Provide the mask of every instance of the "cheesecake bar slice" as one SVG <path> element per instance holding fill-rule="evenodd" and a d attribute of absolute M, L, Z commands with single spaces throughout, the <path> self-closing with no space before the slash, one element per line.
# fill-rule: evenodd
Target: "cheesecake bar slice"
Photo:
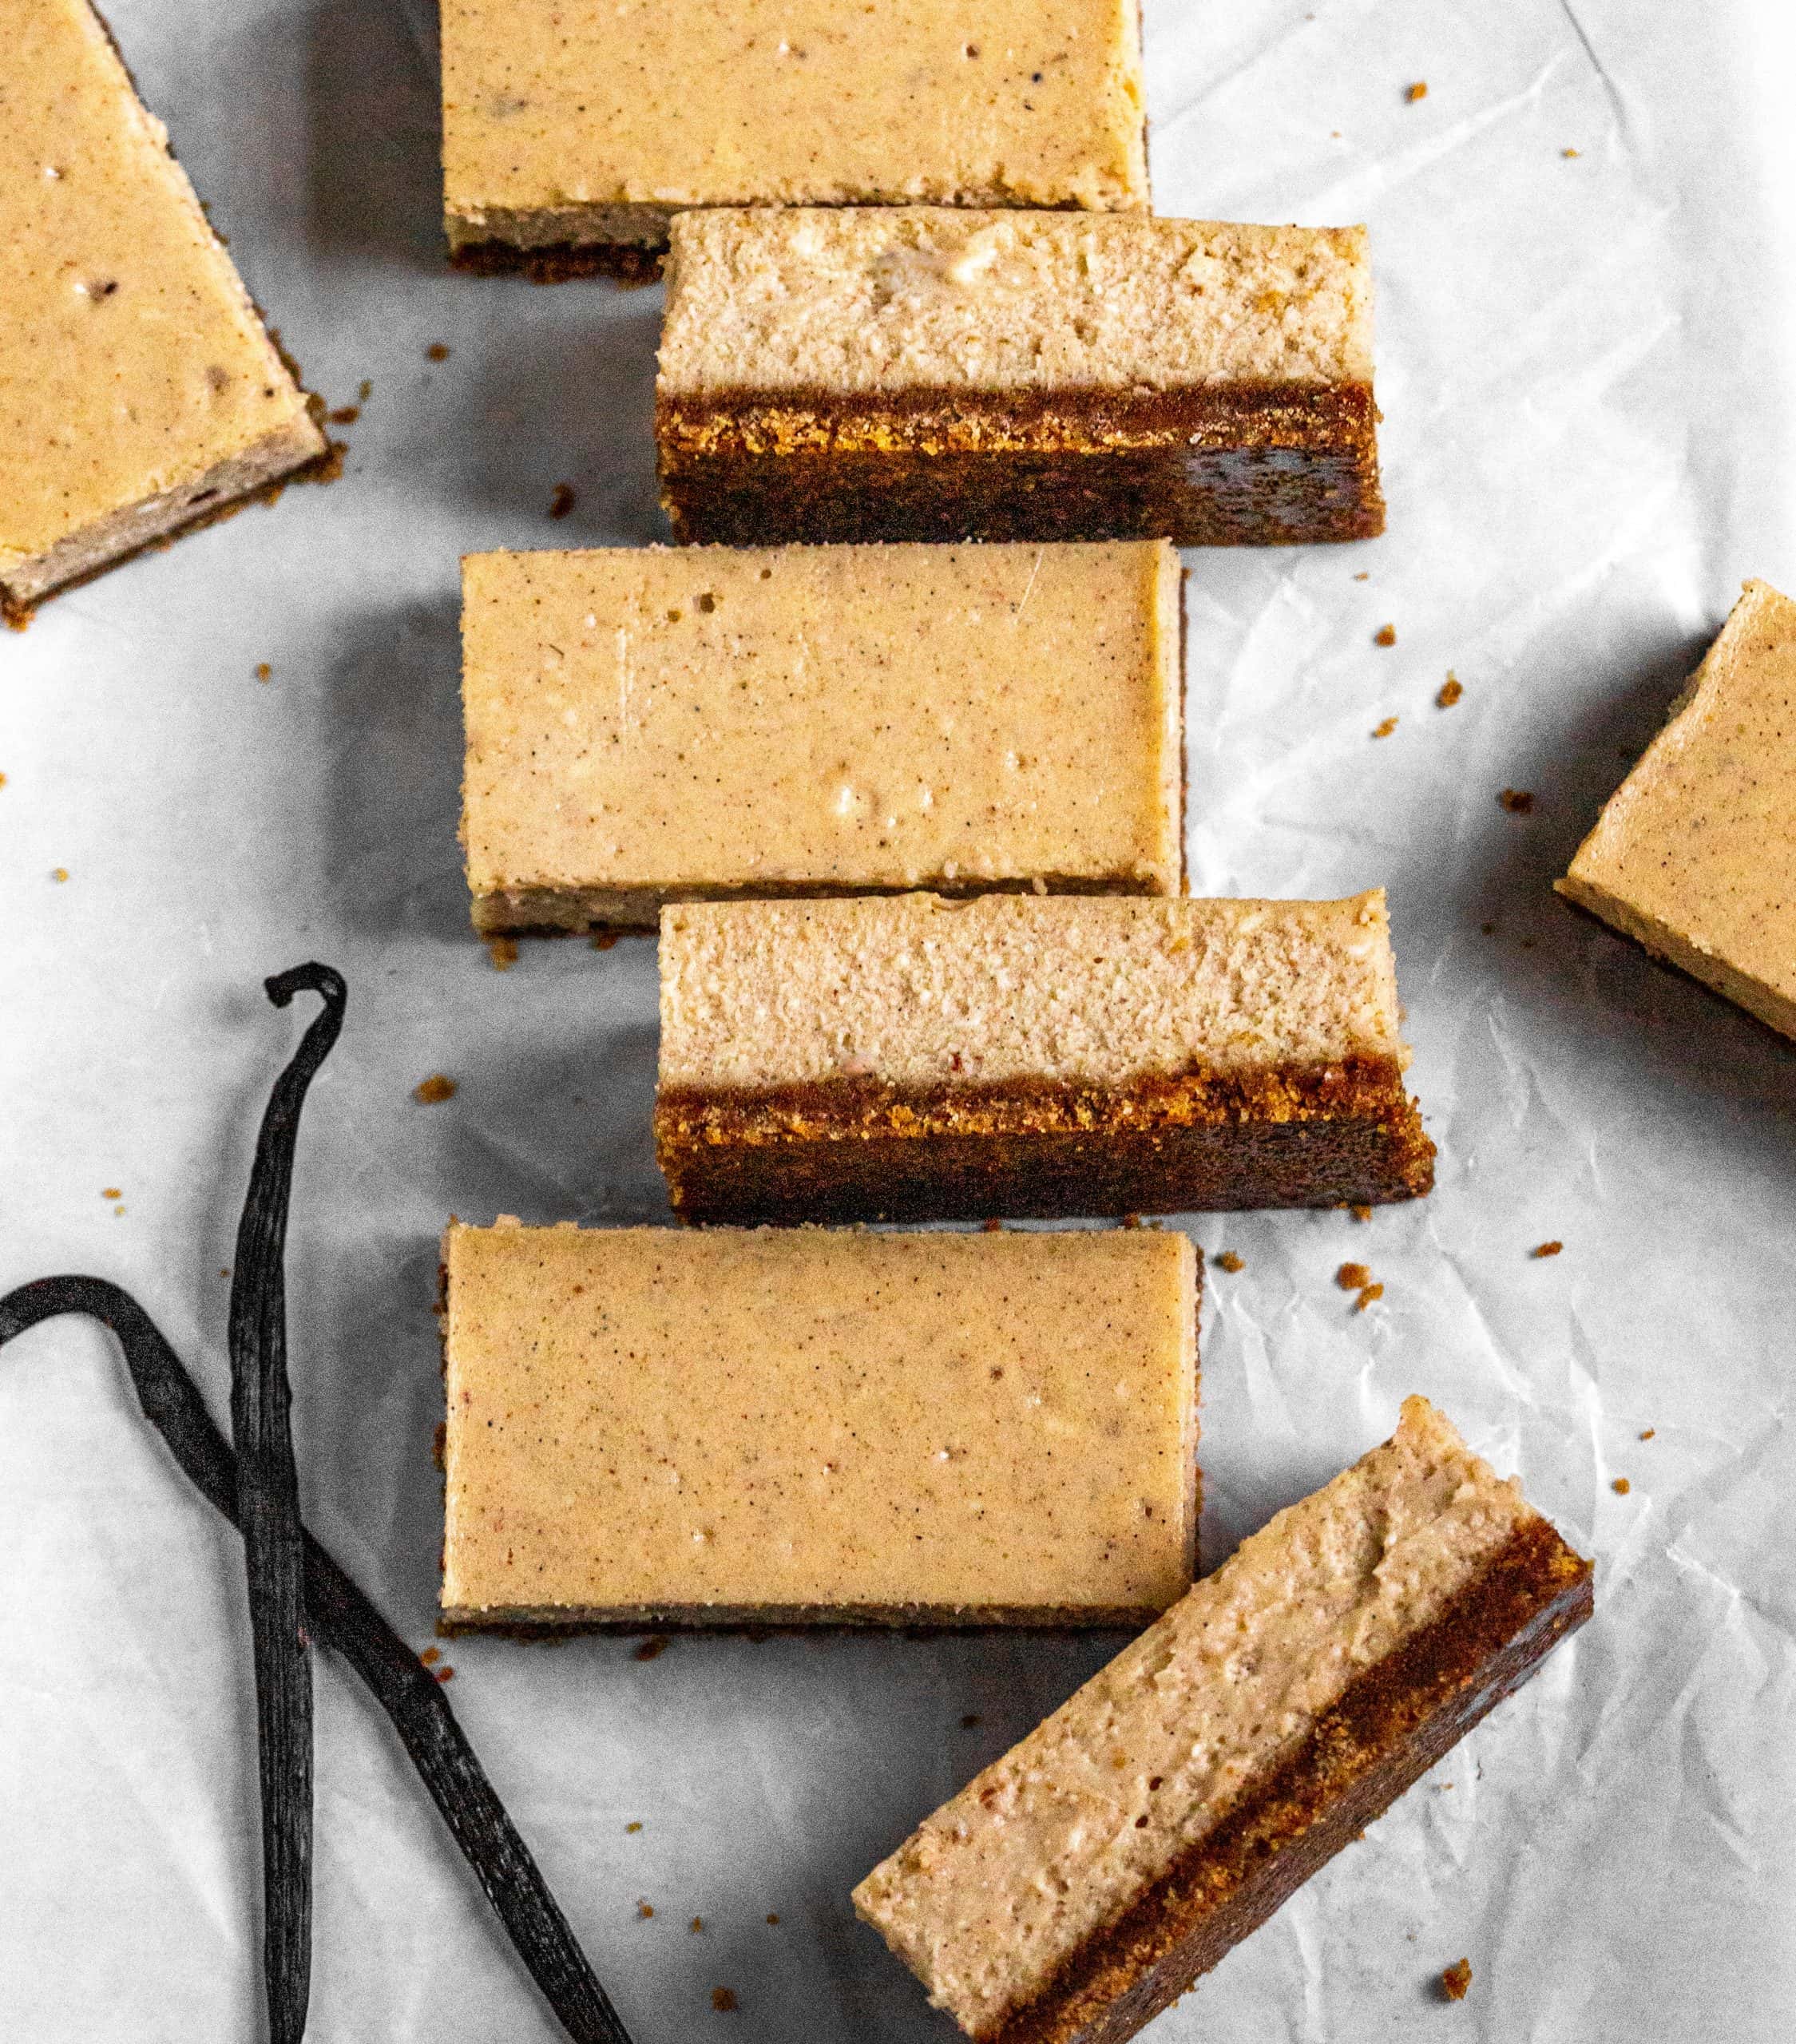
<path fill-rule="evenodd" d="M 0 298 L 0 607 L 16 623 L 41 599 L 323 457 L 327 445 L 308 402 L 268 335 L 157 122 L 142 106 L 103 24 L 84 0 L 5 0 L 0 9 L 8 49 L 0 95 L 0 244 L 6 250 Z"/>
<path fill-rule="evenodd" d="M 664 502 L 681 541 L 1164 538 L 1189 545 L 1358 540 L 1383 529 L 1372 382 L 1372 287 L 1363 229 L 1258 226 L 1114 215 L 915 209 L 721 209 L 682 216 L 673 224 L 656 413 Z"/>
<path fill-rule="evenodd" d="M 1394 1437 L 1307 1499 L 1281 1513 L 1025 1739 L 929 1819 L 854 1891 L 854 1904 L 969 2036 L 984 2044 L 1120 2044 L 1189 1987 L 1531 1674 L 1548 1650 L 1592 1614 L 1592 1571 L 1509 1482 L 1500 1482 L 1426 1400 L 1409 1398 Z"/>
<path fill-rule="evenodd" d="M 1382 890 L 1338 902 L 990 897 L 958 905 L 924 893 L 882 900 L 688 905 L 664 912 L 660 945 L 661 1029 L 656 1143 L 676 1214 L 689 1222 L 1050 1216 L 1371 1202 L 1413 1197 L 1431 1189 L 1433 1151 L 1408 1091 L 1386 910 Z"/>
<path fill-rule="evenodd" d="M 1111 1624 L 1153 1617 L 1183 1594 L 1194 1570 L 1196 1513 L 1198 1259 L 1183 1236 L 1149 1233 L 946 1234 L 525 1228 L 502 1221 L 492 1229 L 451 1224 L 446 1239 L 446 1497 L 442 1607 L 451 1624 L 516 1626 L 788 1623 Z"/>
<path fill-rule="evenodd" d="M 569 7 L 563 0 L 442 0 L 445 211 L 452 262 L 467 270 L 523 269 L 542 282 L 590 273 L 652 277 L 677 212 L 711 205 L 933 204 L 995 207 L 1144 208 L 1148 201 L 1136 0 L 983 0 L 973 10 L 950 0 L 882 0 L 878 7 L 822 1 L 624 0 L 604 7 Z"/>
<path fill-rule="evenodd" d="M 1169 546 L 1136 545 L 612 550 L 474 555 L 464 564 L 465 847 L 474 923 L 483 933 L 652 929 L 664 901 L 724 896 L 848 893 L 927 886 L 955 893 L 1005 887 L 1174 893 L 1183 873 L 1179 565 Z"/>
<path fill-rule="evenodd" d="M 1563 894 L 1787 1036 L 1796 1039 L 1796 604 L 1763 581 L 1750 581 L 1664 728 L 1608 804 L 1556 889 Z"/>

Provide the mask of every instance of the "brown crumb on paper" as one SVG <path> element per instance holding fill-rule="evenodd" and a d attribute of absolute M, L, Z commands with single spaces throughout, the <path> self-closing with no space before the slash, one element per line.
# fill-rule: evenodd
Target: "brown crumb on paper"
<path fill-rule="evenodd" d="M 1375 739 L 1383 739 L 1391 735 L 1398 727 L 1399 719 L 1394 715 L 1384 719 L 1371 732 L 1370 736 Z"/>
<path fill-rule="evenodd" d="M 961 1717 L 960 1721 L 962 1729 L 973 1729 L 979 1725 L 982 1721 L 981 1714 L 977 1713 L 965 1713 Z"/>
<path fill-rule="evenodd" d="M 646 1919 L 652 1918 L 655 1914 L 654 1907 L 644 1899 L 639 1901 L 637 1907 L 639 1918 Z"/>
<path fill-rule="evenodd" d="M 433 1644 L 422 1650 L 419 1658 L 422 1664 L 427 1667 L 433 1667 L 442 1659 L 441 1649 Z"/>
<path fill-rule="evenodd" d="M 577 502 L 577 493 L 571 484 L 562 482 L 554 485 L 547 514 L 550 519 L 557 521 L 564 519 L 570 514 Z"/>
<path fill-rule="evenodd" d="M 1560 152 L 1562 157 L 1568 159 L 1574 159 L 1579 157 L 1581 153 L 1576 147 L 1568 146 L 1562 149 Z"/>
<path fill-rule="evenodd" d="M 1651 1440 L 1655 1437 L 1656 1430 L 1652 1428 L 1648 1428 L 1639 1432 L 1639 1438 L 1642 1442 Z"/>
<path fill-rule="evenodd" d="M 735 1992 L 728 1987 L 719 1987 L 712 1991 L 712 2006 L 715 2011 L 723 2013 L 735 2011 L 739 2006 Z"/>
<path fill-rule="evenodd" d="M 1373 642 L 1375 646 L 1386 648 L 1394 646 L 1398 640 L 1394 624 L 1385 624 L 1374 635 Z"/>
<path fill-rule="evenodd" d="M 1370 1305 L 1384 1296 L 1385 1288 L 1382 1282 L 1372 1282 L 1361 1287 L 1355 1301 L 1354 1309 L 1355 1313 L 1364 1313 Z"/>
<path fill-rule="evenodd" d="M 371 395 L 373 386 L 372 379 L 364 378 L 360 382 L 358 391 L 358 398 L 359 402 L 365 403 Z"/>
<path fill-rule="evenodd" d="M 65 867 L 59 866 L 53 869 L 51 875 L 53 881 L 60 883 L 66 882 L 69 877 L 69 870 Z"/>
<path fill-rule="evenodd" d="M 665 1636 L 656 1636 L 644 1640 L 633 1650 L 632 1658 L 640 1662 L 652 1662 L 666 1650 L 670 1642 Z"/>
<path fill-rule="evenodd" d="M 1125 1230 L 1139 1230 L 1142 1225 L 1142 1218 L 1140 1214 L 1131 1212 L 1124 1214 L 1121 1218 L 1120 1225 Z"/>
<path fill-rule="evenodd" d="M 516 939 L 508 937 L 497 937 L 487 940 L 487 948 L 493 969 L 502 972 L 510 969 L 517 961 L 518 952 Z"/>
<path fill-rule="evenodd" d="M 696 1915 L 691 1919 L 688 1928 L 691 1932 L 696 1934 L 702 1932 L 704 1929 L 704 1921 L 701 1916 Z"/>
<path fill-rule="evenodd" d="M 1225 1250 L 1219 1254 L 1215 1260 L 1219 1268 L 1231 1274 L 1238 1273 L 1245 1267 L 1243 1260 L 1237 1253 L 1231 1250 Z"/>
<path fill-rule="evenodd" d="M 1429 89 L 1425 81 L 1417 81 L 1407 86 L 1405 96 L 1407 104 L 1416 104 L 1427 97 Z"/>
<path fill-rule="evenodd" d="M 1354 1222 L 1361 1223 L 1370 1222 L 1372 1218 L 1372 1208 L 1370 1204 L 1354 1204 L 1350 1208 L 1350 1216 Z"/>
<path fill-rule="evenodd" d="M 266 661 L 257 664 L 253 671 L 255 678 L 260 683 L 267 683 L 272 679 L 273 671 L 271 664 Z"/>
<path fill-rule="evenodd" d="M 457 1083 L 439 1072 L 430 1075 L 413 1089 L 412 1096 L 417 1103 L 427 1105 L 440 1103 L 451 1099 L 457 1091 Z"/>
<path fill-rule="evenodd" d="M 1534 797 L 1532 792 L 1505 787 L 1497 797 L 1500 806 L 1507 812 L 1515 814 L 1526 814 L 1533 811 Z"/>
<path fill-rule="evenodd" d="M 100 1197 L 105 1201 L 117 1201 L 123 1198 L 122 1189 L 117 1187 L 101 1188 Z"/>
<path fill-rule="evenodd" d="M 769 1912 L 767 1915 L 765 1920 L 769 1926 L 777 1926 L 780 1922 L 780 1917 L 778 1912 Z"/>
<path fill-rule="evenodd" d="M 1004 1229 L 1004 1223 L 1001 1218 L 988 1217 L 981 1223 L 982 1231 L 988 1233 L 1002 1232 Z"/>
<path fill-rule="evenodd" d="M 451 353 L 448 345 L 439 341 L 429 345 L 425 351 L 426 358 L 432 362 L 440 362 L 448 360 Z"/>
<path fill-rule="evenodd" d="M 643 1825 L 640 1820 L 632 1820 L 627 1823 L 624 1828 L 627 1834 L 634 1834 L 640 1832 L 643 1828 Z"/>
<path fill-rule="evenodd" d="M 1444 1998 L 1457 2002 L 1465 1998 L 1472 1980 L 1472 1970 L 1469 1959 L 1462 1958 L 1446 1967 L 1440 1976 L 1440 1988 Z"/>
<path fill-rule="evenodd" d="M 1334 1281 L 1338 1287 L 1344 1290 L 1357 1290 L 1371 1282 L 1370 1274 L 1366 1266 L 1355 1262 L 1345 1262 L 1338 1267 Z"/>
<path fill-rule="evenodd" d="M 614 947 L 619 941 L 619 933 L 613 931 L 601 931 L 592 935 L 589 939 L 589 948 L 597 952 L 605 952 Z"/>
<path fill-rule="evenodd" d="M 434 1672 L 436 1681 L 440 1684 L 446 1684 L 454 1679 L 455 1673 L 454 1667 L 446 1664 L 434 1667 Z"/>
<path fill-rule="evenodd" d="M 351 425 L 358 422 L 361 415 L 360 406 L 355 405 L 346 405 L 332 409 L 327 415 L 331 424 Z"/>
<path fill-rule="evenodd" d="M 1530 1257 L 1537 1260 L 1556 1257 L 1562 1253 L 1564 1246 L 1562 1241 L 1554 1239 L 1542 1242 L 1530 1251 Z"/>
<path fill-rule="evenodd" d="M 1444 683 L 1436 696 L 1437 707 L 1443 709 L 1453 707 L 1461 701 L 1464 694 L 1464 687 L 1450 669 Z"/>
<path fill-rule="evenodd" d="M 1612 1488 L 1616 1495 L 1624 1496 L 1629 1495 L 1631 1489 L 1631 1484 L 1629 1480 L 1624 1476 L 1619 1476 L 1612 1480 Z"/>

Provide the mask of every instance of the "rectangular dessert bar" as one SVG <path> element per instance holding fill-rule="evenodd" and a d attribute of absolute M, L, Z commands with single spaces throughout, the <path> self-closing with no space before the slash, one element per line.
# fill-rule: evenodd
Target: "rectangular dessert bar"
<path fill-rule="evenodd" d="M 1796 604 L 1763 581 L 1750 581 L 1664 728 L 1608 802 L 1557 887 L 1560 893 L 1787 1036 L 1796 1039 Z"/>
<path fill-rule="evenodd" d="M 6 251 L 0 299 L 0 446 L 6 449 L 0 493 L 0 608 L 16 623 L 41 599 L 323 457 L 327 442 L 169 149 L 165 130 L 142 106 L 103 24 L 84 0 L 2 0 L 6 73 L 0 91 L 0 244 Z"/>
<path fill-rule="evenodd" d="M 973 10 L 946 0 L 882 0 L 878 7 L 823 1 L 625 0 L 601 7 L 569 7 L 563 0 L 442 0 L 445 211 L 452 262 L 468 270 L 524 269 L 541 281 L 581 275 L 653 275 L 674 214 L 687 208 L 729 205 L 930 204 L 992 207 L 1143 208 L 1148 196 L 1136 0 L 983 0 Z"/>
<path fill-rule="evenodd" d="M 1382 891 L 1331 902 L 990 897 L 958 905 L 924 893 L 882 900 L 684 905 L 663 913 L 657 1151 L 676 1214 L 690 1222 L 1049 1216 L 1370 1202 L 1413 1197 L 1431 1189 L 1433 1151 L 1408 1092 L 1387 917 Z"/>
<path fill-rule="evenodd" d="M 1592 1571 L 1509 1483 L 1500 1482 L 1425 1399 L 1408 1399 L 1395 1437 L 1308 1499 L 1280 1514 L 1038 1728 L 934 1815 L 854 1891 L 854 1904 L 969 2036 L 984 2044 L 1120 2044 L 1188 1988 L 1521 1683 L 1552 1646 L 1592 1614 Z"/>
<path fill-rule="evenodd" d="M 1148 1233 L 946 1234 L 525 1228 L 503 1221 L 491 1229 L 451 1224 L 446 1239 L 446 1490 L 442 1611 L 456 1625 L 877 1623 L 1097 1625 L 1154 1616 L 1184 1594 L 1195 1563 L 1198 1260 L 1183 1236 Z"/>
<path fill-rule="evenodd" d="M 1172 894 L 1183 877 L 1180 568 L 1170 547 L 1152 544 L 1108 546 L 610 550 L 474 555 L 464 563 L 465 846 L 475 925 L 484 933 L 652 929 L 663 902 L 735 894 L 831 894 L 930 886 L 954 893 L 1017 886 Z"/>
<path fill-rule="evenodd" d="M 656 414 L 664 501 L 680 541 L 1164 538 L 1190 545 L 1356 540 L 1382 531 L 1371 352 L 1372 288 L 1364 229 L 1256 226 L 1114 215 L 914 209 L 718 210 L 684 215 L 673 224 Z"/>

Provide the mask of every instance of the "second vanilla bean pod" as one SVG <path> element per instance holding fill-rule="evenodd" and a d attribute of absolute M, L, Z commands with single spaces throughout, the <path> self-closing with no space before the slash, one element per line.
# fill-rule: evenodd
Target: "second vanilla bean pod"
<path fill-rule="evenodd" d="M 260 1129 L 251 1180 L 237 1236 L 230 1301 L 231 1412 L 236 1455 L 236 1514 L 244 1539 L 256 1675 L 264 1877 L 264 1971 L 272 2044 L 300 2044 L 305 2027 L 310 1984 L 313 1798 L 313 1700 L 308 1650 L 302 1625 L 305 1557 L 291 1426 L 291 1390 L 287 1366 L 283 1251 L 299 1118 L 307 1087 L 339 1034 L 347 993 L 342 976 L 328 966 L 309 963 L 266 980 L 268 999 L 283 1008 L 299 990 L 317 992 L 325 1003 L 276 1086 Z"/>

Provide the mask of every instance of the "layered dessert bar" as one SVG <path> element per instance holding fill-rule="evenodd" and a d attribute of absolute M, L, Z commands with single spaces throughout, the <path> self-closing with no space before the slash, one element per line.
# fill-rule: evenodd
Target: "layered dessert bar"
<path fill-rule="evenodd" d="M 1168 546 L 1111 546 L 607 550 L 475 555 L 464 563 L 465 847 L 474 923 L 483 933 L 653 929 L 663 902 L 731 895 L 811 895 L 930 887 L 955 893 L 1008 887 L 1175 893 L 1183 874 L 1179 568 Z"/>
<path fill-rule="evenodd" d="M 451 1224 L 446 1239 L 446 1491 L 442 1610 L 450 1624 L 517 1626 L 786 1623 L 1108 1624 L 1153 1617 L 1183 1595 L 1193 1573 L 1196 1520 L 1197 1257 L 1184 1237 L 1149 1233 L 946 1234 L 525 1228 L 504 1222 L 489 1229 Z"/>
<path fill-rule="evenodd" d="M 523 269 L 541 282 L 581 275 L 654 275 L 673 216 L 684 208 L 731 205 L 917 204 L 1025 208 L 1144 208 L 1148 199 L 1136 0 L 984 0 L 973 10 L 941 0 L 883 0 L 878 8 L 815 0 L 719 6 L 715 0 L 627 0 L 601 8 L 569 8 L 560 0 L 442 0 L 445 211 L 452 262 L 468 270 Z"/>
<path fill-rule="evenodd" d="M 1549 1649 L 1592 1614 L 1592 1567 L 1421 1398 L 1407 1400 L 1394 1437 L 1307 1499 L 1281 1513 L 1026 1738 L 938 1811 L 854 1891 L 855 1905 L 969 2036 L 984 2044 L 1120 2044 L 1189 1987 L 1528 1677 Z"/>
<path fill-rule="evenodd" d="M 1766 583 L 1750 580 L 1663 729 L 1611 799 L 1557 888 L 1560 893 L 1787 1036 L 1796 1039 L 1796 604 Z"/>
<path fill-rule="evenodd" d="M 1390 1202 L 1431 1189 L 1433 1151 L 1409 1094 L 1386 902 L 1382 890 L 1338 902 L 991 897 L 957 905 L 923 893 L 881 900 L 680 905 L 663 913 L 657 1150 L 676 1214 L 689 1222 L 1082 1215 Z"/>
<path fill-rule="evenodd" d="M 0 89 L 0 244 L 7 252 L 0 296 L 0 444 L 6 450 L 0 495 L 0 607 L 17 622 L 41 599 L 323 457 L 327 446 L 308 401 L 278 353 L 157 121 L 143 107 L 102 23 L 84 0 L 5 0 L 6 82 Z"/>
<path fill-rule="evenodd" d="M 656 416 L 663 496 L 677 540 L 695 541 L 1167 538 L 1188 545 L 1355 540 L 1383 529 L 1372 382 L 1372 290 L 1364 229 L 1239 225 L 1132 216 L 912 209 L 722 209 L 680 216 L 672 228 Z"/>

